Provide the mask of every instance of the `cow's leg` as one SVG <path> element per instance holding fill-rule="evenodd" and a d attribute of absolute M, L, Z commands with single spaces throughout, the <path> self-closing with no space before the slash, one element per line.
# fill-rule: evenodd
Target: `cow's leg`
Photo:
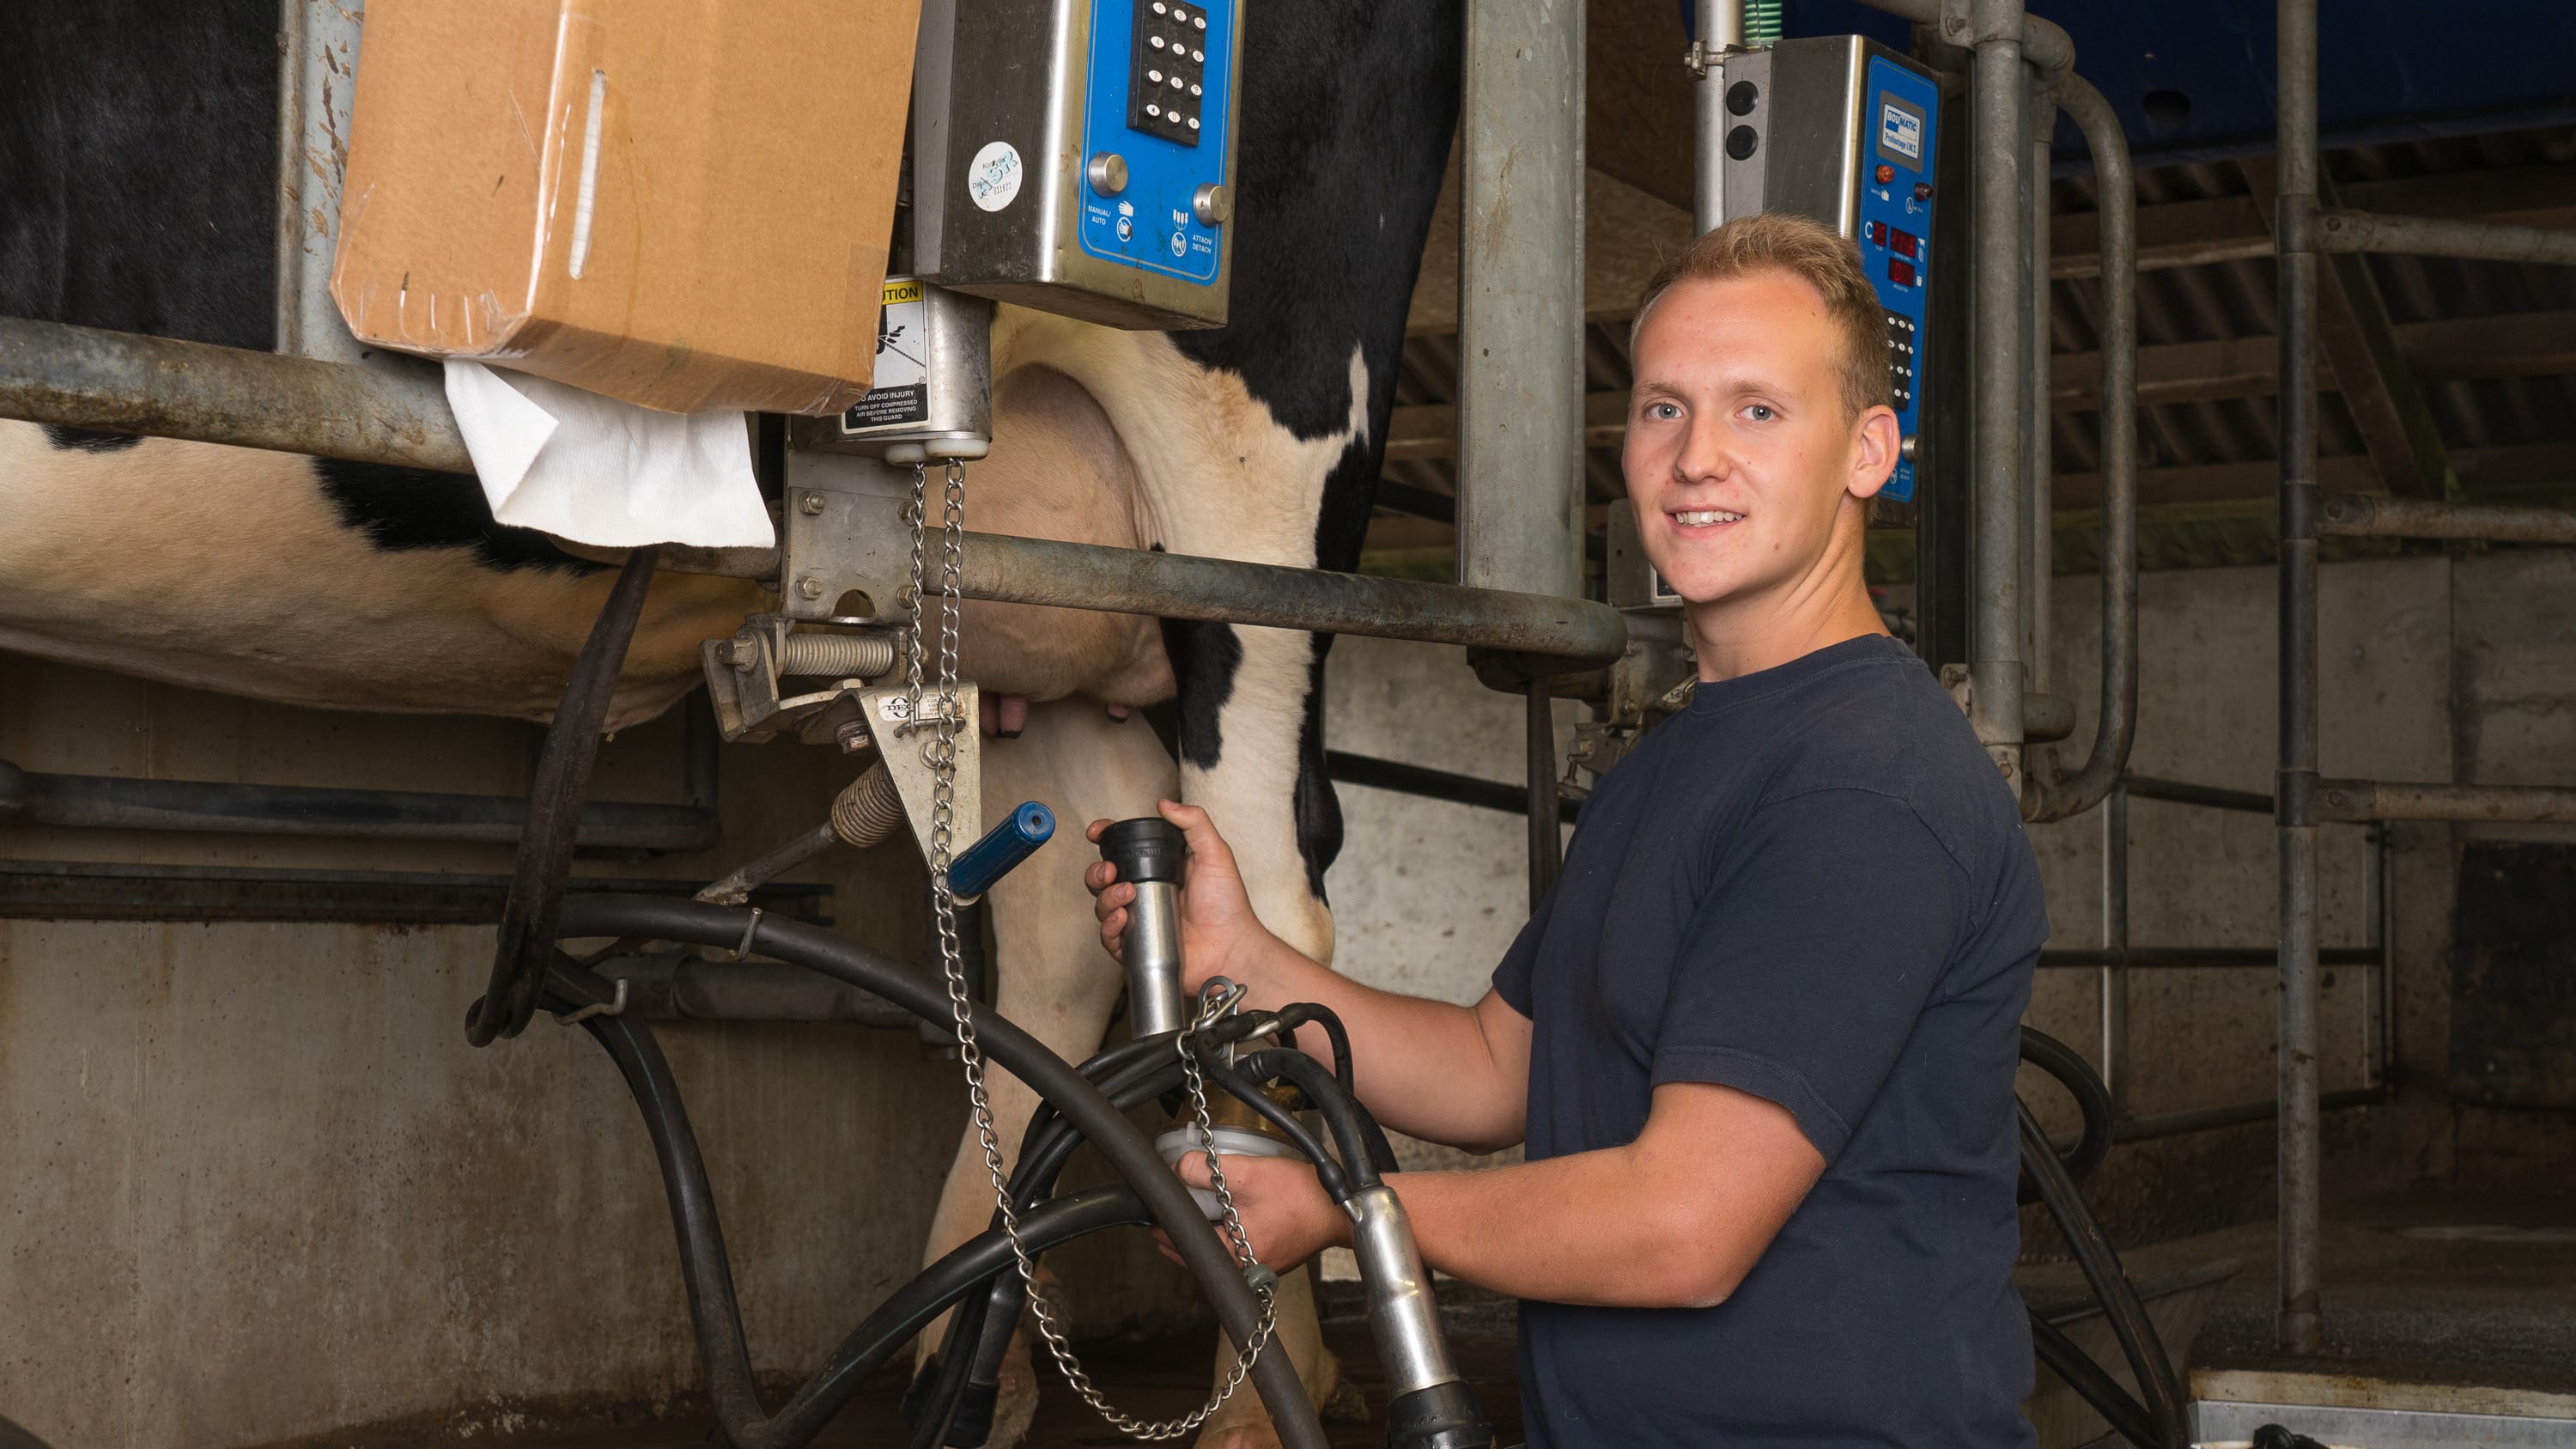
<path fill-rule="evenodd" d="M 1175 789 L 1172 760 L 1143 721 L 1112 721 L 1098 703 L 1078 698 L 1030 706 L 1023 738 L 984 740 L 983 781 L 986 814 L 992 819 L 1024 800 L 1042 800 L 1059 815 L 1061 836 L 1004 880 L 988 897 L 998 944 L 995 1005 L 1000 1012 L 1067 1060 L 1080 1061 L 1098 1047 L 1123 983 L 1118 967 L 1101 949 L 1082 872 L 1095 855 L 1080 833 L 1089 820 L 1144 815 Z M 970 1127 L 948 1176 L 923 1262 L 928 1263 L 986 1228 L 995 1206 L 980 1142 Z M 1036 1384 L 1024 1344 L 1015 1347 L 990 1445 L 1006 1449 L 1022 1435 L 1035 1408 Z M 1035 1095 L 998 1068 L 987 1079 L 1006 1163 L 1015 1163 Z M 919 1357 L 926 1360 L 944 1327 L 924 1335 Z"/>
<path fill-rule="evenodd" d="M 1181 773 L 1184 797 L 1203 807 L 1236 852 L 1256 913 L 1266 926 L 1302 952 L 1329 964 L 1333 945 L 1332 920 L 1308 861 L 1319 823 L 1313 791 L 1300 788 L 1301 765 L 1310 750 L 1309 704 L 1318 661 L 1312 636 L 1292 631 L 1204 626 L 1195 645 L 1202 657 L 1179 665 L 1183 712 Z M 1286 1351 L 1315 1404 L 1327 1404 L 1340 1386 L 1339 1365 L 1323 1346 L 1308 1273 L 1296 1272 L 1281 1279 L 1275 1351 Z M 1273 1449 L 1280 1443 L 1256 1394 L 1241 1391 L 1206 1426 L 1199 1441 L 1203 1449 Z M 1207 654 L 1233 663 L 1219 699 Z M 1230 1370 L 1236 1348 L 1221 1335 L 1216 1366 L 1220 1375 Z M 1218 629 L 1236 637 L 1230 648 L 1215 633 Z M 1338 841 L 1337 813 L 1326 829 Z"/>

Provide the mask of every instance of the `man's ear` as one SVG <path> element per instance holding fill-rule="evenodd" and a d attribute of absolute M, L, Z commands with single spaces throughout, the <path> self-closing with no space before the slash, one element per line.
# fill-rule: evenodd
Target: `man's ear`
<path fill-rule="evenodd" d="M 1868 409 L 1855 421 L 1851 451 L 1852 467 L 1845 491 L 1860 500 L 1874 497 L 1891 477 L 1900 456 L 1901 436 L 1898 420 L 1892 409 L 1880 404 Z"/>

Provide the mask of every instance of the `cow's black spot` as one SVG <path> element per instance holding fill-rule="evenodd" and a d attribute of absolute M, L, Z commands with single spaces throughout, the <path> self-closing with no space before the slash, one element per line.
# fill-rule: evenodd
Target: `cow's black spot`
<path fill-rule="evenodd" d="M 1184 763 L 1203 770 L 1215 767 L 1222 754 L 1222 740 L 1219 715 L 1230 698 L 1242 655 L 1241 641 L 1232 626 L 1220 623 L 1165 619 L 1161 624 L 1165 649 L 1175 675 L 1179 718 L 1178 751 Z"/>
<path fill-rule="evenodd" d="M 0 4 L 0 199 L 0 314 L 266 351 L 274 344 L 278 61 L 276 0 L 85 0 L 76 4 Z"/>
<path fill-rule="evenodd" d="M 1324 877 L 1344 844 L 1344 819 L 1325 765 L 1322 725 L 1325 703 L 1325 664 L 1334 636 L 1315 635 L 1307 704 L 1298 742 L 1298 764 L 1293 801 L 1297 848 L 1306 869 L 1308 885 L 1315 900 L 1329 904 Z"/>
<path fill-rule="evenodd" d="M 606 567 L 561 551 L 543 532 L 499 524 L 493 519 L 479 481 L 470 475 L 327 459 L 313 459 L 317 479 L 345 526 L 364 533 L 375 547 L 391 551 L 470 547 L 482 565 L 504 571 L 532 568 L 587 573 Z"/>
<path fill-rule="evenodd" d="M 74 450 L 97 454 L 117 452 L 136 446 L 143 440 L 137 435 L 105 432 L 69 426 L 48 424 L 43 426 L 43 431 L 50 445 L 59 450 Z"/>

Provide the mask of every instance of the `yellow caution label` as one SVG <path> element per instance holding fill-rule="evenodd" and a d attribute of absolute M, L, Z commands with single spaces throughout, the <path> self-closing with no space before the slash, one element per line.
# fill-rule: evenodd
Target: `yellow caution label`
<path fill-rule="evenodd" d="M 923 295 L 923 284 L 913 279 L 889 279 L 883 285 L 882 304 L 887 306 L 920 301 Z"/>

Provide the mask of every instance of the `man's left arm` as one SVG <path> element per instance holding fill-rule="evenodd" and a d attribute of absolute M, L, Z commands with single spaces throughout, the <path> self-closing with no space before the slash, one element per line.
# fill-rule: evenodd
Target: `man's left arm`
<path fill-rule="evenodd" d="M 1730 1087 L 1677 1082 L 1656 1089 L 1648 1122 L 1637 1138 L 1624 1146 L 1477 1171 L 1399 1173 L 1385 1179 L 1406 1207 L 1419 1249 L 1429 1267 L 1500 1292 L 1561 1303 L 1632 1307 L 1700 1307 L 1722 1302 L 1745 1277 L 1826 1166 L 1786 1108 Z M 1300 1262 L 1327 1246 L 1348 1246 L 1350 1224 L 1301 1161 L 1227 1157 L 1225 1169 L 1260 1259 L 1273 1265 Z M 1204 1162 L 1194 1157 L 1181 1161 L 1182 1176 L 1204 1187 Z"/>

